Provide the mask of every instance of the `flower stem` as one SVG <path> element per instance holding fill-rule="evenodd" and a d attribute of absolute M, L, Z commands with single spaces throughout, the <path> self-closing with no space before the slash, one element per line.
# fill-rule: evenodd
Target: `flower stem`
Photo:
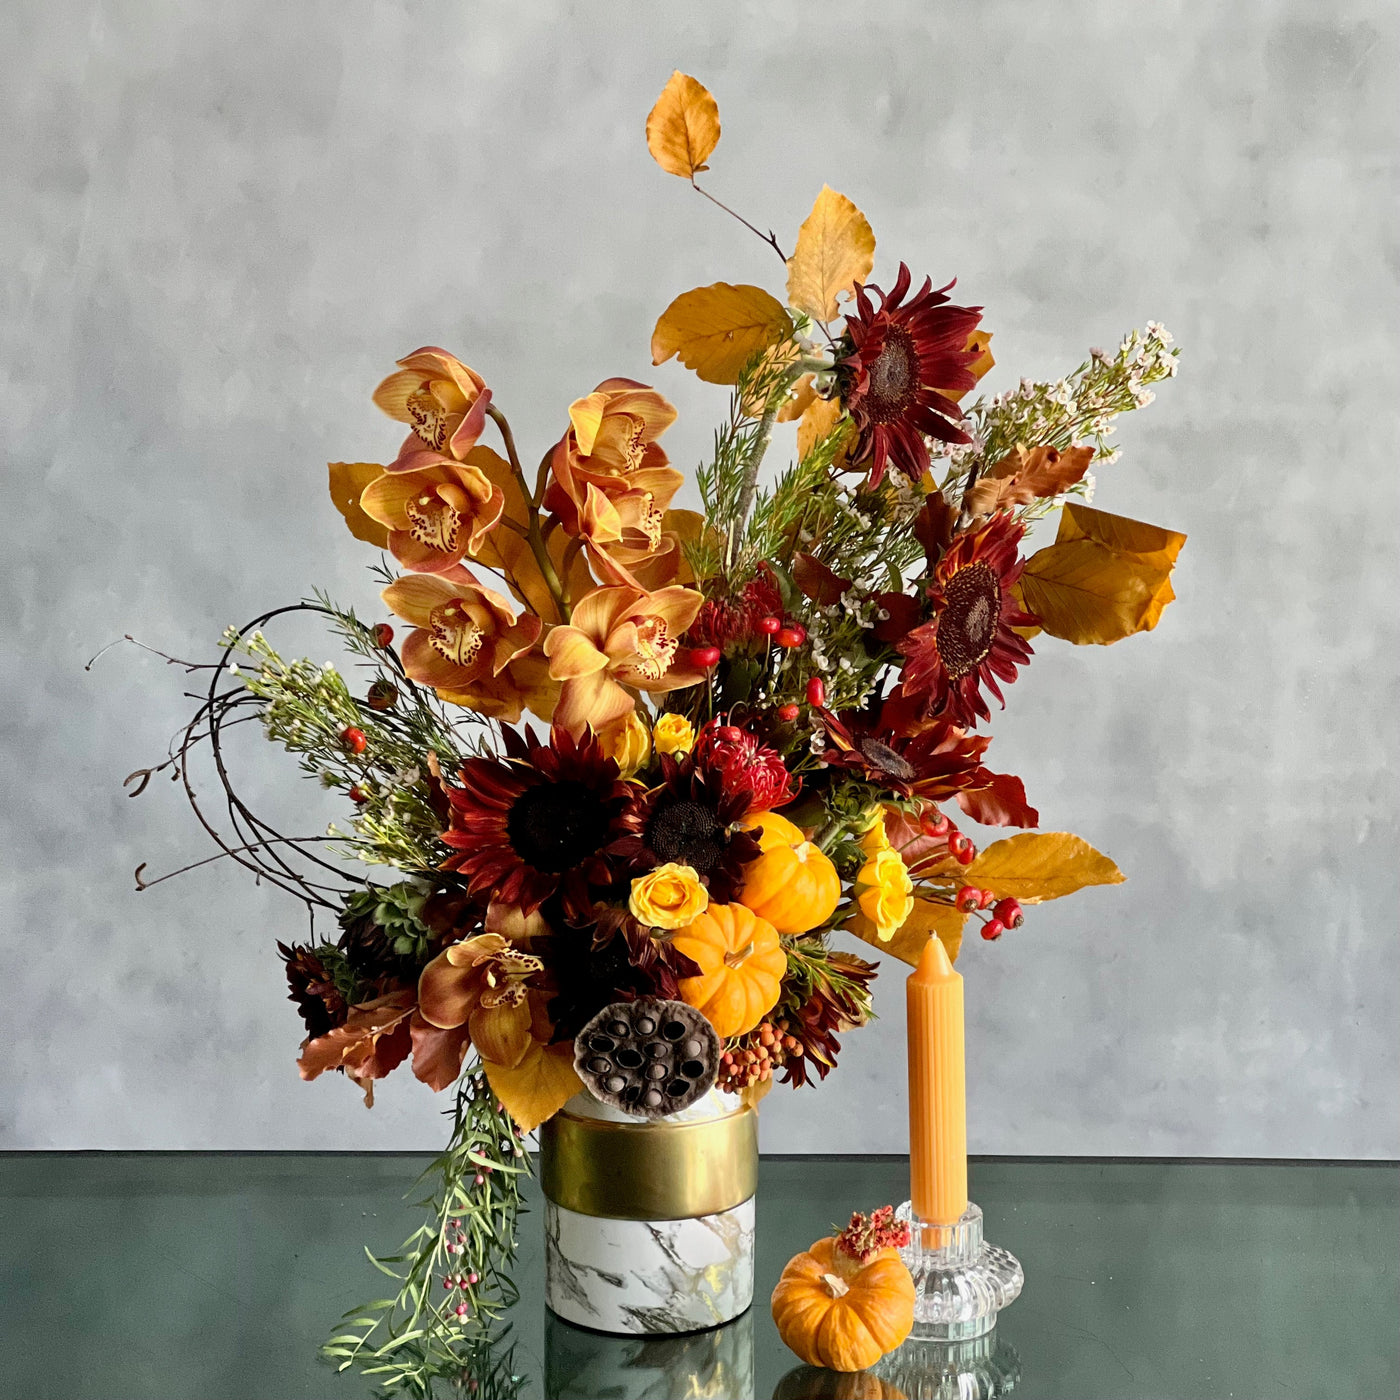
<path fill-rule="evenodd" d="M 562 583 L 549 555 L 540 525 L 539 505 L 531 491 L 522 468 L 511 428 L 503 413 L 491 405 L 486 411 L 500 430 L 510 464 L 528 511 L 528 526 L 526 537 L 541 574 L 556 604 L 561 622 L 568 622 L 570 610 Z M 540 484 L 544 481 L 546 459 L 541 463 Z"/>

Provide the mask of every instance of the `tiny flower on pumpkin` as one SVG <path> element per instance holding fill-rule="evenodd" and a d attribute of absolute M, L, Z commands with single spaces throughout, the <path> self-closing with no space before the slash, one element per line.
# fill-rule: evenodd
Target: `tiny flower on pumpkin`
<path fill-rule="evenodd" d="M 652 738 L 656 752 L 669 755 L 686 754 L 695 746 L 696 732 L 690 720 L 678 714 L 668 713 L 662 716 L 655 725 Z"/>
<path fill-rule="evenodd" d="M 879 852 L 862 867 L 856 878 L 856 903 L 860 910 L 874 925 L 881 941 L 889 941 L 908 919 L 914 908 L 912 880 L 902 858 L 891 848 Z"/>
<path fill-rule="evenodd" d="M 650 927 L 673 930 L 688 926 L 708 907 L 709 896 L 696 871 L 690 866 L 674 862 L 668 862 L 632 880 L 629 898 L 629 910 L 638 921 Z"/>

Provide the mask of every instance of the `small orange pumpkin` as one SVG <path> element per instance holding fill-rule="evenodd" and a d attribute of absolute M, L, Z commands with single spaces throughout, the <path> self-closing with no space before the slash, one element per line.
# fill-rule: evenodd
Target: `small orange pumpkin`
<path fill-rule="evenodd" d="M 773 925 L 741 904 L 713 905 L 672 937 L 673 946 L 696 962 L 702 973 L 698 976 L 679 980 L 680 998 L 701 1011 L 710 1021 L 721 1039 L 750 1032 L 776 1004 L 788 960 Z"/>
<path fill-rule="evenodd" d="M 757 833 L 762 853 L 744 868 L 744 884 L 739 896 L 740 902 L 768 921 L 781 934 L 803 934 L 830 920 L 841 898 L 841 879 L 832 861 L 810 841 L 796 825 L 776 813 L 766 812 L 749 819 L 743 826 Z"/>
<path fill-rule="evenodd" d="M 907 1241 L 907 1227 L 892 1225 L 892 1207 L 883 1207 L 867 1218 L 856 1213 L 840 1236 L 821 1239 L 789 1262 L 772 1294 L 771 1305 L 775 1324 L 784 1343 L 808 1364 L 843 1372 L 863 1371 L 905 1341 L 913 1327 L 916 1294 L 913 1281 L 894 1244 Z"/>

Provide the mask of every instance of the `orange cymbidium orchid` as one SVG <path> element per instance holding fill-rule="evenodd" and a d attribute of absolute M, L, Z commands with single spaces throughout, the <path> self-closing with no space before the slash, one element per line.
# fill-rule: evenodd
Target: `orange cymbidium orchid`
<path fill-rule="evenodd" d="M 569 625 L 555 627 L 545 639 L 544 651 L 549 660 L 551 677 L 563 684 L 553 721 L 576 734 L 587 723 L 596 731 L 634 710 L 635 698 L 631 690 L 663 692 L 698 683 L 706 673 L 683 659 L 678 661 L 679 641 L 699 611 L 704 596 L 693 590 L 676 586 L 649 592 L 624 586 L 604 586 L 594 590 L 575 603 Z"/>
<path fill-rule="evenodd" d="M 517 620 L 505 598 L 481 584 L 459 564 L 440 574 L 411 574 L 396 580 L 381 595 L 389 609 L 416 628 L 405 640 L 401 654 L 405 671 L 414 680 L 434 688 L 441 698 L 514 723 L 525 705 L 543 716 L 552 710 L 554 688 L 542 655 L 530 656 L 543 627 L 540 618 L 524 612 Z"/>
<path fill-rule="evenodd" d="M 634 490 L 649 491 L 662 511 L 681 484 L 683 475 L 667 465 L 667 456 L 656 439 L 676 420 L 676 410 L 660 393 L 635 381 L 616 377 L 602 382 L 595 391 L 570 406 L 570 426 L 552 452 L 551 463 L 552 477 L 543 502 L 547 510 L 558 517 L 569 534 L 580 534 L 578 518 L 591 484 L 610 498 Z"/>
<path fill-rule="evenodd" d="M 694 512 L 666 510 L 677 485 L 667 479 L 653 483 L 650 479 L 664 473 L 645 468 L 629 477 L 633 488 L 611 495 L 589 482 L 577 516 L 577 536 L 584 541 L 593 570 L 601 582 L 653 591 L 673 583 L 694 581 L 684 554 L 684 542 L 697 536 L 704 519 Z M 679 476 L 666 470 L 664 476 Z"/>
<path fill-rule="evenodd" d="M 475 556 L 487 534 L 499 524 L 505 504 L 505 494 L 478 465 L 459 462 L 438 452 L 425 450 L 401 455 L 400 462 L 413 462 L 411 469 L 388 471 L 370 483 L 360 496 L 360 506 L 368 516 L 389 529 L 389 548 L 399 564 L 416 572 L 440 573 L 458 563 L 467 555 Z"/>
<path fill-rule="evenodd" d="M 529 1047 L 534 1014 L 526 984 L 529 978 L 543 969 L 541 960 L 518 949 L 499 934 L 484 933 L 449 946 L 424 968 L 419 980 L 418 1012 L 428 1025 L 444 1031 L 463 1029 L 483 1060 L 509 1067 L 519 1064 Z"/>
<path fill-rule="evenodd" d="M 410 425 L 412 432 L 401 450 L 399 459 L 388 468 L 391 472 L 413 469 L 403 464 L 411 454 L 425 447 L 460 460 L 475 446 L 483 430 L 492 394 L 479 375 L 446 351 L 432 346 L 421 348 L 397 362 L 401 369 L 384 379 L 373 393 L 373 402 L 391 418 Z"/>

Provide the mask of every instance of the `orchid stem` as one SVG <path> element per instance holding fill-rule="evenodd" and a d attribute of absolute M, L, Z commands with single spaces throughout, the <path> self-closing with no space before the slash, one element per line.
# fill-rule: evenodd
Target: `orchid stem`
<path fill-rule="evenodd" d="M 539 507 L 527 483 L 510 426 L 503 413 L 491 405 L 486 411 L 500 430 L 514 476 L 521 491 L 528 513 L 528 527 L 525 534 L 541 574 L 555 602 L 561 621 L 567 622 L 570 615 L 568 601 L 558 574 L 549 555 L 541 529 Z M 544 475 L 544 461 L 541 465 L 541 481 Z"/>

